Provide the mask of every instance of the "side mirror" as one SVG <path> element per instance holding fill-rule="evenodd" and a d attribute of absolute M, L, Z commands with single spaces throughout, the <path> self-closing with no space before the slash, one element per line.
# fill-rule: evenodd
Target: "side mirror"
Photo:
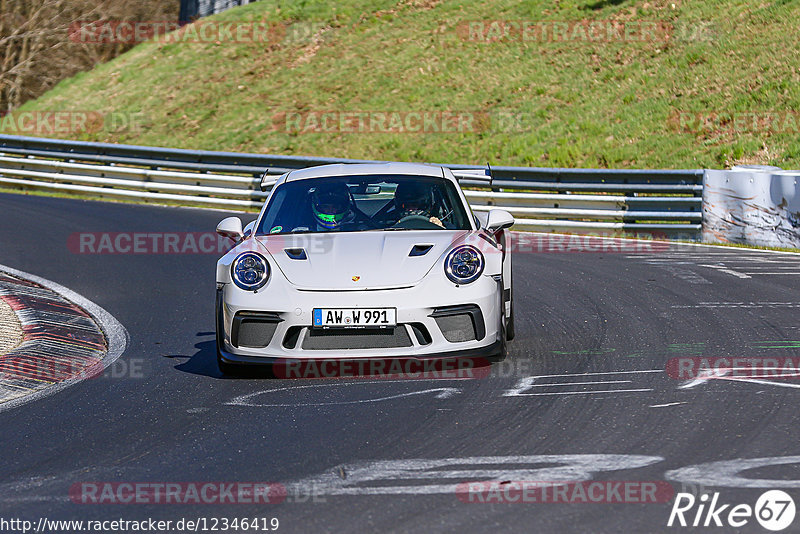
<path fill-rule="evenodd" d="M 230 238 L 235 241 L 240 241 L 243 237 L 243 233 L 241 220 L 237 217 L 229 217 L 222 220 L 216 227 L 216 233 L 224 237 Z"/>
<path fill-rule="evenodd" d="M 493 209 L 489 211 L 485 227 L 490 232 L 496 232 L 502 229 L 510 228 L 515 223 L 514 217 L 507 211 L 499 209 Z"/>
<path fill-rule="evenodd" d="M 488 216 L 488 212 L 482 211 L 474 211 L 473 213 L 477 228 L 486 228 L 486 225 Z"/>
<path fill-rule="evenodd" d="M 256 221 L 254 220 L 249 223 L 244 227 L 243 231 L 243 235 L 245 238 L 252 234 L 253 231 L 255 226 Z"/>

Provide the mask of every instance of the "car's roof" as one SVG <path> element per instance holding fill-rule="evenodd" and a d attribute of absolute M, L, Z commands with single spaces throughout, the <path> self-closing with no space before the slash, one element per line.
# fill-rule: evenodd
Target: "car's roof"
<path fill-rule="evenodd" d="M 291 172 L 286 176 L 286 181 L 293 181 L 314 178 L 332 176 L 367 175 L 403 175 L 441 177 L 445 176 L 443 168 L 437 165 L 396 162 L 383 163 L 345 164 L 332 164 L 299 169 Z"/>

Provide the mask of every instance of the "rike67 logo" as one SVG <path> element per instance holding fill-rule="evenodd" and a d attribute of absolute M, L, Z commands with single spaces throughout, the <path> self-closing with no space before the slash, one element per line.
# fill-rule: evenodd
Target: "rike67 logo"
<path fill-rule="evenodd" d="M 754 517 L 762 527 L 771 531 L 782 531 L 792 524 L 796 513 L 795 503 L 790 495 L 780 490 L 769 490 L 762 494 L 757 500 L 754 506 L 747 504 L 724 504 L 719 502 L 720 494 L 716 491 L 709 500 L 709 495 L 704 493 L 698 498 L 689 493 L 678 493 L 672 508 L 667 525 L 669 528 L 674 525 L 700 527 L 715 526 L 719 527 L 726 526 L 740 528 L 748 524 Z"/>

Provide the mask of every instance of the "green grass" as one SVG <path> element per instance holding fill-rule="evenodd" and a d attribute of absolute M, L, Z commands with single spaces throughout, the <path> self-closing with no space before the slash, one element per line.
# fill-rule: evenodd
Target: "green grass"
<path fill-rule="evenodd" d="M 716 168 L 750 162 L 800 169 L 800 134 L 772 131 L 680 131 L 679 112 L 783 112 L 800 109 L 800 1 L 696 0 L 495 1 L 461 0 L 344 0 L 337 2 L 263 0 L 214 17 L 223 21 L 266 21 L 294 31 L 308 27 L 317 39 L 293 39 L 267 43 L 145 43 L 112 61 L 64 82 L 37 100 L 24 105 L 23 111 L 74 110 L 141 114 L 141 129 L 109 128 L 70 135 L 78 139 L 186 148 L 337 157 L 506 165 L 623 168 Z M 575 21 L 584 20 L 658 21 L 673 28 L 671 39 L 654 42 L 472 42 L 457 30 L 467 21 Z M 484 130 L 455 133 L 290 133 L 274 128 L 280 114 L 310 111 L 432 111 L 477 112 Z"/>
<path fill-rule="evenodd" d="M 788 252 L 797 254 L 799 251 L 795 248 L 768 246 L 762 246 L 743 243 L 719 243 L 715 242 L 713 243 L 705 243 L 703 244 L 725 247 L 739 248 L 759 250 L 781 252 Z M 680 243 L 697 244 L 697 241 L 679 240 L 674 240 L 675 243 Z"/>

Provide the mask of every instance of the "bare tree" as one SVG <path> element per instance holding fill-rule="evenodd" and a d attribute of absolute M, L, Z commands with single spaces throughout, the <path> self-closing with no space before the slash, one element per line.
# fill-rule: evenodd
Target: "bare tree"
<path fill-rule="evenodd" d="M 177 22 L 179 2 L 165 2 L 157 0 L 98 0 L 0 0 L 0 111 L 11 111 L 26 101 L 39 96 L 62 80 L 84 70 L 88 70 L 98 63 L 109 60 L 135 45 L 131 42 L 90 42 L 76 37 L 76 28 L 94 24 L 97 28 L 121 22 Z"/>

